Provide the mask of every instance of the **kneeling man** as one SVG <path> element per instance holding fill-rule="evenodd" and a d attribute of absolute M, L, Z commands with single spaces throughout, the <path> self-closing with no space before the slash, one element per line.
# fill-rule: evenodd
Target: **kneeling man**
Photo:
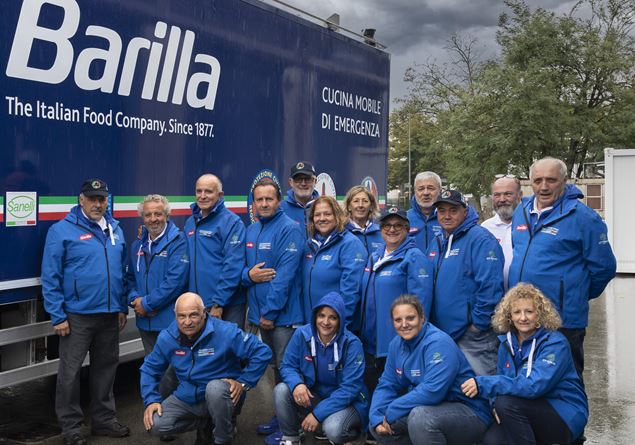
<path fill-rule="evenodd" d="M 230 444 L 233 434 L 232 415 L 235 407 L 244 399 L 245 391 L 255 386 L 264 373 L 272 355 L 271 350 L 256 337 L 245 333 L 235 325 L 207 315 L 201 297 L 189 291 L 178 298 L 175 305 L 176 321 L 160 333 L 153 351 L 146 357 L 141 369 L 141 391 L 145 406 L 144 427 L 152 434 L 158 436 L 203 428 L 212 423 L 207 434 L 214 437 L 213 444 Z M 161 402 L 159 383 L 163 374 L 170 364 L 175 371 L 179 384 L 174 393 Z M 241 361 L 248 363 L 242 368 Z"/>

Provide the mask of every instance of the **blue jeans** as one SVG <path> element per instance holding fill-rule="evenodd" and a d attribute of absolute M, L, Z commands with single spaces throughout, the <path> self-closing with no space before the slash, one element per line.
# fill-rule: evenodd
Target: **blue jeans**
<path fill-rule="evenodd" d="M 394 435 L 378 435 L 373 427 L 371 431 L 378 442 L 384 445 L 462 445 L 471 444 L 479 441 L 486 431 L 487 427 L 470 407 L 459 402 L 444 402 L 434 406 L 418 406 L 412 409 L 408 417 L 401 418 L 391 425 Z"/>
<path fill-rule="evenodd" d="M 277 326 L 270 330 L 260 329 L 260 334 L 263 342 L 270 347 L 273 353 L 273 359 L 275 382 L 277 384 L 281 382 L 282 380 L 279 374 L 280 365 L 283 359 L 285 350 L 288 343 L 294 332 L 294 328 L 283 326 Z"/>
<path fill-rule="evenodd" d="M 221 380 L 212 380 L 206 385 L 205 400 L 195 404 L 187 404 L 173 395 L 170 396 L 161 403 L 162 409 L 162 417 L 155 413 L 153 417 L 153 426 L 150 431 L 151 434 L 157 436 L 181 433 L 207 425 L 207 421 L 210 417 L 214 425 L 213 435 L 217 443 L 229 442 L 233 436 L 232 416 L 234 409 L 229 389 L 229 384 Z"/>
<path fill-rule="evenodd" d="M 312 412 L 312 408 L 319 403 L 318 397 L 314 395 L 311 408 L 305 408 L 296 404 L 293 398 L 293 395 L 286 383 L 279 383 L 274 389 L 274 404 L 281 431 L 283 434 L 282 440 L 300 441 L 300 434 L 299 436 L 301 420 L 307 415 Z M 332 414 L 322 421 L 322 430 L 330 441 L 336 444 L 342 444 L 356 439 L 362 432 L 361 420 L 355 408 L 349 407 Z"/>
<path fill-rule="evenodd" d="M 473 332 L 468 329 L 459 340 L 457 344 L 465 356 L 473 370 L 477 376 L 495 375 L 498 357 L 498 351 L 500 343 L 497 336 L 492 330 Z"/>

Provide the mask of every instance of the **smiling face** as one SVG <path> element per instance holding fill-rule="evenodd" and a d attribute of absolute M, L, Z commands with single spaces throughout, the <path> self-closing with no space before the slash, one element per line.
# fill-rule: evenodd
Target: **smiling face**
<path fill-rule="evenodd" d="M 258 216 L 265 218 L 273 216 L 279 208 L 280 202 L 278 197 L 276 188 L 272 185 L 257 186 L 253 191 L 254 203 Z"/>
<path fill-rule="evenodd" d="M 220 189 L 220 185 L 216 177 L 209 174 L 207 174 L 200 177 L 197 181 L 195 187 L 195 197 L 196 203 L 201 210 L 204 216 L 208 215 L 222 196 L 223 196 L 223 193 Z"/>
<path fill-rule="evenodd" d="M 108 202 L 106 197 L 100 196 L 85 196 L 81 193 L 79 197 L 79 202 L 82 209 L 86 216 L 93 221 L 100 221 L 104 215 L 108 207 Z"/>
<path fill-rule="evenodd" d="M 566 184 L 566 177 L 563 177 L 559 164 L 556 160 L 550 159 L 545 159 L 534 164 L 531 174 L 531 186 L 535 196 L 538 210 L 552 206 L 555 201 L 563 194 Z"/>
<path fill-rule="evenodd" d="M 148 231 L 150 238 L 154 240 L 159 235 L 162 233 L 166 226 L 168 218 L 166 214 L 164 204 L 159 201 L 148 201 L 143 204 L 142 218 L 143 218 L 144 225 Z"/>
<path fill-rule="evenodd" d="M 504 222 L 510 222 L 512 218 L 514 210 L 520 202 L 522 195 L 517 182 L 511 178 L 499 178 L 492 185 L 492 201 L 494 210 Z"/>
<path fill-rule="evenodd" d="M 321 341 L 326 344 L 338 333 L 340 324 L 339 317 L 336 311 L 326 305 L 318 309 L 316 316 L 316 327 Z"/>
<path fill-rule="evenodd" d="M 389 216 L 382 220 L 381 225 L 381 234 L 387 250 L 391 252 L 398 248 L 408 236 L 408 223 L 398 216 Z"/>
<path fill-rule="evenodd" d="M 430 212 L 434 203 L 439 195 L 441 189 L 438 184 L 434 179 L 424 179 L 415 182 L 415 198 L 417 203 L 421 208 L 424 211 Z"/>
<path fill-rule="evenodd" d="M 320 235 L 325 236 L 329 235 L 332 231 L 336 228 L 337 224 L 335 215 L 330 205 L 326 202 L 320 202 L 315 205 L 314 209 L 313 222 L 316 230 Z"/>
<path fill-rule="evenodd" d="M 414 306 L 410 304 L 398 304 L 392 311 L 392 319 L 394 328 L 397 333 L 402 339 L 407 341 L 417 336 L 421 330 L 424 322 L 424 320 L 418 313 Z"/>
<path fill-rule="evenodd" d="M 534 304 L 533 301 L 527 298 L 522 298 L 512 302 L 510 312 L 511 320 L 518 334 L 520 342 L 532 336 L 536 331 L 538 327 L 538 320 L 539 316 Z"/>
<path fill-rule="evenodd" d="M 442 202 L 437 205 L 437 216 L 439 223 L 447 234 L 449 235 L 461 225 L 465 219 L 467 214 L 467 210 L 464 206 L 449 204 L 451 203 Z"/>
<path fill-rule="evenodd" d="M 289 184 L 293 191 L 296 200 L 304 204 L 305 204 L 311 199 L 314 188 L 317 180 L 316 176 L 299 173 L 289 179 Z"/>
<path fill-rule="evenodd" d="M 370 210 L 371 206 L 371 202 L 366 192 L 360 192 L 352 197 L 348 210 L 352 219 L 359 225 L 363 227 L 366 223 L 369 217 Z"/>

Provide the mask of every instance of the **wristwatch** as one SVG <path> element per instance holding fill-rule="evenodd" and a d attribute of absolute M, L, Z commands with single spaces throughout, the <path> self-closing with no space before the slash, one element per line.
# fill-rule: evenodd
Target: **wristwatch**
<path fill-rule="evenodd" d="M 250 387 L 244 383 L 243 382 L 239 382 L 245 391 L 249 391 L 250 389 Z"/>

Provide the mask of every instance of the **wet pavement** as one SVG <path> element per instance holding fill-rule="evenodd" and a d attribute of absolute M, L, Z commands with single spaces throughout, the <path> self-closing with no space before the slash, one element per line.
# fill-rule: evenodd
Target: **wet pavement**
<path fill-rule="evenodd" d="M 590 320 L 585 343 L 585 380 L 590 406 L 590 419 L 586 430 L 587 444 L 624 445 L 635 443 L 635 330 L 632 323 L 635 312 L 635 275 L 622 275 L 613 280 L 602 297 L 591 302 Z M 63 441 L 59 435 L 54 415 L 54 379 L 46 378 L 16 387 L 0 389 L 0 444 L 34 444 L 61 445 Z M 124 439 L 98 438 L 89 437 L 89 444 L 104 445 L 162 444 L 158 439 L 150 437 L 143 429 L 141 419 L 143 407 L 139 398 L 138 373 L 139 361 L 120 365 L 115 387 L 118 415 L 121 421 L 131 427 L 132 435 Z M 269 371 L 259 385 L 250 392 L 238 422 L 238 434 L 233 443 L 242 445 L 263 444 L 262 439 L 255 434 L 255 425 L 269 419 L 272 414 L 272 376 Z M 169 443 L 176 445 L 193 444 L 194 434 L 188 433 Z M 304 443 L 309 445 L 315 442 L 310 438 Z M 87 388 L 82 387 L 84 395 Z"/>

